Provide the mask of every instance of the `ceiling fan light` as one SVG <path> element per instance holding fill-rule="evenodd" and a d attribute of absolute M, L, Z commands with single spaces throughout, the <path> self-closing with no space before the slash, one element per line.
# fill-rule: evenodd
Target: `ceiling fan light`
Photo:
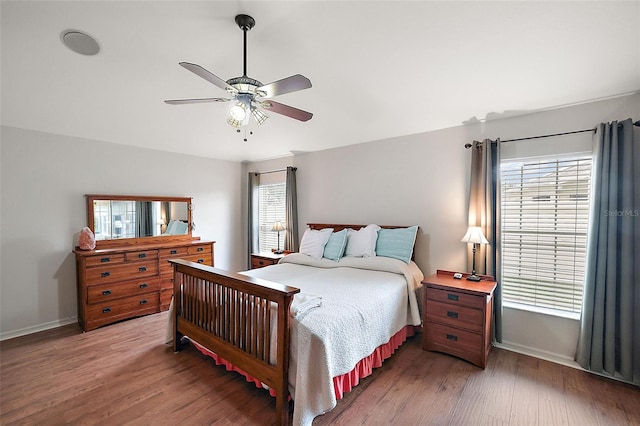
<path fill-rule="evenodd" d="M 230 117 L 227 118 L 227 123 L 233 127 L 237 129 L 241 128 L 242 126 L 242 121 L 235 120 L 234 118 Z"/>
<path fill-rule="evenodd" d="M 237 121 L 241 122 L 245 119 L 247 115 L 243 104 L 241 103 L 237 103 L 233 105 L 232 105 L 229 111 L 231 118 Z"/>
<path fill-rule="evenodd" d="M 262 111 L 257 108 L 253 107 L 251 112 L 252 116 L 259 126 L 260 125 L 266 121 L 269 116 L 267 115 Z"/>

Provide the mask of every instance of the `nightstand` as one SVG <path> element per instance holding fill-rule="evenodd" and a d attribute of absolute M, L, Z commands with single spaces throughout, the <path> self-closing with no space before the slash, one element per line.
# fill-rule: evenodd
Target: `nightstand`
<path fill-rule="evenodd" d="M 422 283 L 426 286 L 423 310 L 423 326 L 424 330 L 423 343 L 423 350 L 443 352 L 466 360 L 484 369 L 491 346 L 491 319 L 493 308 L 493 293 L 497 284 L 492 276 L 482 276 L 482 280 L 478 282 L 469 281 L 465 279 L 468 274 L 463 274 L 463 279 L 453 279 L 453 272 L 438 270 L 437 273 L 425 278 Z"/>
<path fill-rule="evenodd" d="M 285 254 L 275 254 L 271 252 L 262 252 L 256 253 L 251 254 L 251 269 L 254 269 L 276 264 L 278 263 L 281 258 L 285 256 Z"/>

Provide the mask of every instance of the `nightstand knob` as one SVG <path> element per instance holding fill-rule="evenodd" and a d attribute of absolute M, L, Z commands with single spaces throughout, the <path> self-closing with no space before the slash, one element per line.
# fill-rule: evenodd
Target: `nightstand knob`
<path fill-rule="evenodd" d="M 447 317 L 454 318 L 458 318 L 458 312 L 452 311 L 447 311 Z"/>
<path fill-rule="evenodd" d="M 448 294 L 447 297 L 449 300 L 457 301 L 459 300 L 459 296 L 455 294 Z"/>
<path fill-rule="evenodd" d="M 458 337 L 456 335 L 448 334 L 446 336 L 448 340 L 455 341 L 459 340 L 458 339 Z"/>

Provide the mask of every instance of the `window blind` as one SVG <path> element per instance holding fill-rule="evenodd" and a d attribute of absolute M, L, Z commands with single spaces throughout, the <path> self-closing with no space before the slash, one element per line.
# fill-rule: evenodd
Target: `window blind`
<path fill-rule="evenodd" d="M 278 233 L 271 230 L 275 221 L 280 221 L 285 225 L 286 201 L 286 182 L 279 182 L 277 183 L 268 183 L 259 185 L 259 200 L 258 204 L 259 216 L 259 247 L 260 251 L 269 251 L 278 247 Z M 280 247 L 282 250 L 284 242 L 284 232 L 280 231 Z"/>
<path fill-rule="evenodd" d="M 501 186 L 502 272 L 503 300 L 548 309 L 577 313 L 581 311 L 585 265 L 591 171 L 591 156 L 582 156 L 570 158 L 537 158 L 533 160 L 510 160 L 501 162 Z"/>

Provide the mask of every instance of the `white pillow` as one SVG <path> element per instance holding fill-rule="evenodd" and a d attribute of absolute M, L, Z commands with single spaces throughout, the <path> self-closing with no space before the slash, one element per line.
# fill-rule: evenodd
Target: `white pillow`
<path fill-rule="evenodd" d="M 333 228 L 326 228 L 319 230 L 307 229 L 302 237 L 299 252 L 308 255 L 315 259 L 319 259 L 323 257 L 324 248 L 328 241 L 333 231 Z"/>
<path fill-rule="evenodd" d="M 371 257 L 376 256 L 375 252 L 378 230 L 382 229 L 377 225 L 371 224 L 357 231 L 350 229 L 348 230 L 347 239 L 347 245 L 345 251 L 345 256 L 358 257 Z"/>

